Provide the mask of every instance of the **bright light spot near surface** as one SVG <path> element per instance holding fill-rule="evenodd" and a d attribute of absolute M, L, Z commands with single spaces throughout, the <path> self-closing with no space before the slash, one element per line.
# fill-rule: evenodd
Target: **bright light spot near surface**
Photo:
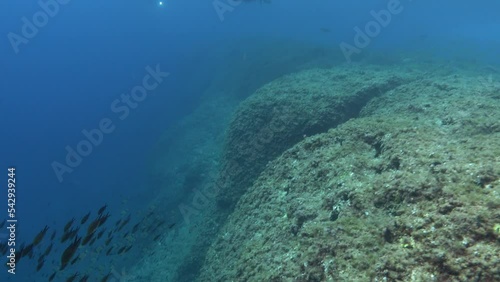
<path fill-rule="evenodd" d="M 163 6 L 163 1 L 159 1 L 159 6 Z"/>

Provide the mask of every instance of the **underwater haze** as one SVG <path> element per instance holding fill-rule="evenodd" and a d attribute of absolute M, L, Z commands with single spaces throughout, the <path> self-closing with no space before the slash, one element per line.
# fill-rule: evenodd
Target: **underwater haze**
<path fill-rule="evenodd" d="M 500 281 L 500 55 L 499 1 L 363 0 L 213 0 L 209 1 L 149 0 L 102 1 L 52 0 L 25 1 L 0 1 L 0 116 L 3 127 L 0 143 L 0 254 L 7 267 L 1 267 L 0 281 L 474 281 Z"/>

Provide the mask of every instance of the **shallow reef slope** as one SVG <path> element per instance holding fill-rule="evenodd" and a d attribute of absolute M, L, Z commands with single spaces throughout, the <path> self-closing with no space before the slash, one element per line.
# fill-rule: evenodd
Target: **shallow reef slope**
<path fill-rule="evenodd" d="M 491 76 L 454 71 L 446 72 L 430 72 L 424 68 L 380 69 L 363 67 L 350 69 L 312 70 L 278 80 L 256 92 L 266 99 L 251 97 L 240 109 L 232 125 L 240 130 L 228 133 L 240 138 L 229 142 L 226 158 L 243 162 L 247 176 L 231 175 L 232 181 L 248 184 L 241 186 L 224 201 L 239 200 L 207 253 L 198 281 L 500 281 L 500 139 L 500 87 Z M 258 128 L 271 122 L 273 110 L 287 104 L 290 115 L 275 113 L 278 117 L 285 116 L 284 129 L 257 152 L 246 152 L 250 139 L 259 134 Z M 357 93 L 364 93 L 362 89 L 375 89 L 358 105 L 353 104 Z M 252 164 L 241 160 L 246 154 L 258 154 Z M 281 99 L 281 91 L 296 94 Z M 343 93 L 340 98 L 328 92 Z M 257 128 L 245 133 L 245 128 Z M 330 85 L 324 77 L 331 77 Z M 319 133 L 329 126 L 328 132 Z M 246 115 L 246 119 L 237 116 Z"/>

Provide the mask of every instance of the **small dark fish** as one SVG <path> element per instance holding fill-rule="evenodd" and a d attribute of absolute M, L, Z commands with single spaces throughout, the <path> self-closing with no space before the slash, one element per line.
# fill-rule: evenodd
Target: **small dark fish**
<path fill-rule="evenodd" d="M 64 232 L 67 232 L 72 225 L 75 219 L 76 218 L 72 218 L 69 222 L 68 221 L 64 228 Z"/>
<path fill-rule="evenodd" d="M 70 264 L 73 265 L 79 260 L 79 254 L 77 257 L 72 260 Z"/>
<path fill-rule="evenodd" d="M 39 244 L 42 240 L 44 237 L 46 233 L 49 228 L 48 226 L 45 226 L 44 229 L 39 232 L 35 237 L 33 241 L 33 245 L 35 246 Z"/>
<path fill-rule="evenodd" d="M 89 246 L 92 246 L 96 240 L 96 237 L 92 238 L 93 239 L 89 242 Z"/>
<path fill-rule="evenodd" d="M 425 40 L 429 38 L 429 35 L 427 34 L 422 34 L 417 37 L 421 40 Z"/>
<path fill-rule="evenodd" d="M 24 255 L 25 244 L 23 243 L 19 249 L 15 253 L 16 262 L 19 262 Z"/>
<path fill-rule="evenodd" d="M 165 220 L 164 221 L 163 219 L 161 222 L 157 224 L 157 227 L 160 227 L 167 222 Z"/>
<path fill-rule="evenodd" d="M 56 230 L 54 230 L 51 236 L 50 240 L 54 240 L 54 239 L 56 235 Z"/>
<path fill-rule="evenodd" d="M 26 246 L 22 251 L 23 254 L 21 255 L 25 256 L 28 255 L 31 259 L 33 255 L 33 249 L 34 245 L 32 244 L 30 244 Z"/>
<path fill-rule="evenodd" d="M 165 222 L 166 221 L 161 221 L 160 223 L 155 226 L 154 227 L 152 231 L 151 232 L 153 233 L 157 231 L 159 227 L 160 228 Z"/>
<path fill-rule="evenodd" d="M 153 238 L 153 241 L 157 241 L 160 237 L 162 234 L 159 234 Z"/>
<path fill-rule="evenodd" d="M 122 222 L 118 229 L 119 232 L 129 221 L 130 221 L 131 217 L 130 213 L 127 218 Z"/>
<path fill-rule="evenodd" d="M 71 239 L 72 239 L 78 234 L 80 227 L 76 227 L 76 228 L 71 230 L 70 240 Z"/>
<path fill-rule="evenodd" d="M 113 233 L 113 230 L 110 230 L 108 233 L 108 238 L 110 238 Z"/>
<path fill-rule="evenodd" d="M 115 227 L 116 227 L 121 223 L 122 219 L 120 219 L 115 223 Z"/>
<path fill-rule="evenodd" d="M 106 255 L 110 255 L 111 251 L 112 251 L 113 247 L 111 247 L 107 250 Z"/>
<path fill-rule="evenodd" d="M 156 227 L 155 224 L 152 224 L 150 225 L 146 228 L 147 233 L 148 232 L 152 232 L 155 227 Z"/>
<path fill-rule="evenodd" d="M 4 255 L 6 254 L 8 249 L 8 245 L 6 241 L 5 243 L 0 243 L 0 252 L 3 256 Z"/>
<path fill-rule="evenodd" d="M 104 224 L 111 215 L 108 213 L 104 216 L 103 216 L 99 225 L 100 226 L 104 225 Z"/>
<path fill-rule="evenodd" d="M 72 229 L 68 232 L 65 232 L 62 237 L 61 239 L 61 243 L 63 243 L 68 240 L 72 239 L 78 234 L 79 228 L 80 227 L 76 227 L 78 228 Z"/>
<path fill-rule="evenodd" d="M 121 223 L 123 224 L 119 224 L 121 225 L 115 230 L 119 232 L 124 228 L 122 227 L 125 227 L 129 221 L 130 220 L 126 220 Z"/>
<path fill-rule="evenodd" d="M 102 217 L 100 214 L 94 221 L 90 223 L 87 229 L 87 235 L 93 234 L 97 228 L 100 224 L 102 219 Z"/>
<path fill-rule="evenodd" d="M 124 252 L 126 253 L 134 246 L 132 245 L 131 245 L 125 249 Z"/>
<path fill-rule="evenodd" d="M 62 243 L 66 242 L 69 238 L 71 234 L 72 233 L 64 233 L 62 237 L 61 238 L 60 242 Z"/>
<path fill-rule="evenodd" d="M 88 219 L 91 213 L 90 211 L 81 219 L 80 223 L 81 221 L 81 224 L 85 224 L 85 223 Z"/>
<path fill-rule="evenodd" d="M 117 254 L 119 254 L 123 253 L 126 248 L 125 246 L 123 247 L 122 247 L 118 250 Z"/>
<path fill-rule="evenodd" d="M 71 276 L 67 278 L 66 282 L 73 282 L 79 275 L 79 273 L 77 272 Z"/>
<path fill-rule="evenodd" d="M 112 240 L 114 238 L 112 237 L 108 238 L 105 242 L 105 245 L 108 246 Z"/>
<path fill-rule="evenodd" d="M 100 239 L 105 231 L 106 230 L 104 230 L 100 231 L 97 235 L 97 239 Z"/>
<path fill-rule="evenodd" d="M 42 254 L 38 259 L 38 263 L 39 263 L 45 259 L 45 255 Z"/>
<path fill-rule="evenodd" d="M 43 266 L 45 261 L 43 258 L 40 262 L 39 260 L 36 270 L 38 272 Z"/>
<path fill-rule="evenodd" d="M 126 238 L 129 233 L 129 231 L 127 231 L 123 236 L 123 238 Z"/>
<path fill-rule="evenodd" d="M 77 236 L 76 235 L 74 242 L 72 243 L 66 248 L 61 257 L 61 265 L 60 270 L 62 270 L 66 267 L 68 263 L 71 259 L 75 253 L 77 249 L 80 244 L 81 240 L 82 239 Z"/>
<path fill-rule="evenodd" d="M 98 214 L 101 215 L 102 215 L 102 214 L 107 207 L 107 204 L 106 204 L 98 210 Z"/>
<path fill-rule="evenodd" d="M 49 281 L 48 279 L 49 282 L 53 280 L 54 279 L 57 272 L 54 272 L 53 274 L 49 276 Z"/>
<path fill-rule="evenodd" d="M 87 235 L 86 235 L 83 240 L 82 243 L 83 246 L 87 245 L 87 243 L 88 243 L 92 240 L 93 236 L 94 233 L 91 234 Z"/>
<path fill-rule="evenodd" d="M 138 230 L 140 223 L 139 221 L 139 223 L 135 224 L 132 229 L 132 233 L 134 233 Z"/>
<path fill-rule="evenodd" d="M 168 226 L 169 229 L 173 228 L 176 224 L 177 223 L 173 223 Z"/>
<path fill-rule="evenodd" d="M 111 275 L 111 272 L 109 273 L 100 280 L 100 282 L 107 282 Z"/>
<path fill-rule="evenodd" d="M 320 30 L 320 31 L 325 33 L 329 33 L 332 31 L 330 29 L 325 27 L 321 27 Z"/>
<path fill-rule="evenodd" d="M 64 233 L 60 240 L 61 243 L 63 243 L 67 241 L 70 237 L 72 234 L 71 232 L 66 232 L 68 233 Z"/>
<path fill-rule="evenodd" d="M 51 243 L 45 250 L 43 254 L 43 256 L 47 256 L 50 252 L 53 246 L 53 243 Z"/>
<path fill-rule="evenodd" d="M 89 275 L 87 274 L 85 275 L 81 278 L 79 282 L 87 282 L 89 278 Z"/>

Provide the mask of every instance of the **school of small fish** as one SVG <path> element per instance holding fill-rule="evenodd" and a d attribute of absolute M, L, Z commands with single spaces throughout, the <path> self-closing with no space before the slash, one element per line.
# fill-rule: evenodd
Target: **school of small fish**
<path fill-rule="evenodd" d="M 85 273 L 81 273 L 76 270 L 78 263 L 91 250 L 101 256 L 122 256 L 130 251 L 138 240 L 146 240 L 155 241 L 175 226 L 176 222 L 166 225 L 166 220 L 156 217 L 154 210 L 150 210 L 146 215 L 140 217 L 134 225 L 129 227 L 132 217 L 130 213 L 125 217 L 121 217 L 113 224 L 108 221 L 112 216 L 107 210 L 107 205 L 103 205 L 91 221 L 92 212 L 90 211 L 78 220 L 73 218 L 66 223 L 61 231 L 57 230 L 46 225 L 29 243 L 24 242 L 16 249 L 16 263 L 25 263 L 33 266 L 37 278 L 47 278 L 47 281 L 64 281 L 68 282 L 75 281 L 99 281 L 104 282 L 113 280 L 111 270 L 103 273 L 92 269 Z M 6 255 L 10 247 L 7 242 L 0 242 L 0 254 Z M 6 219 L 0 225 L 0 229 L 6 225 Z M 25 262 L 31 260 L 31 263 Z"/>

